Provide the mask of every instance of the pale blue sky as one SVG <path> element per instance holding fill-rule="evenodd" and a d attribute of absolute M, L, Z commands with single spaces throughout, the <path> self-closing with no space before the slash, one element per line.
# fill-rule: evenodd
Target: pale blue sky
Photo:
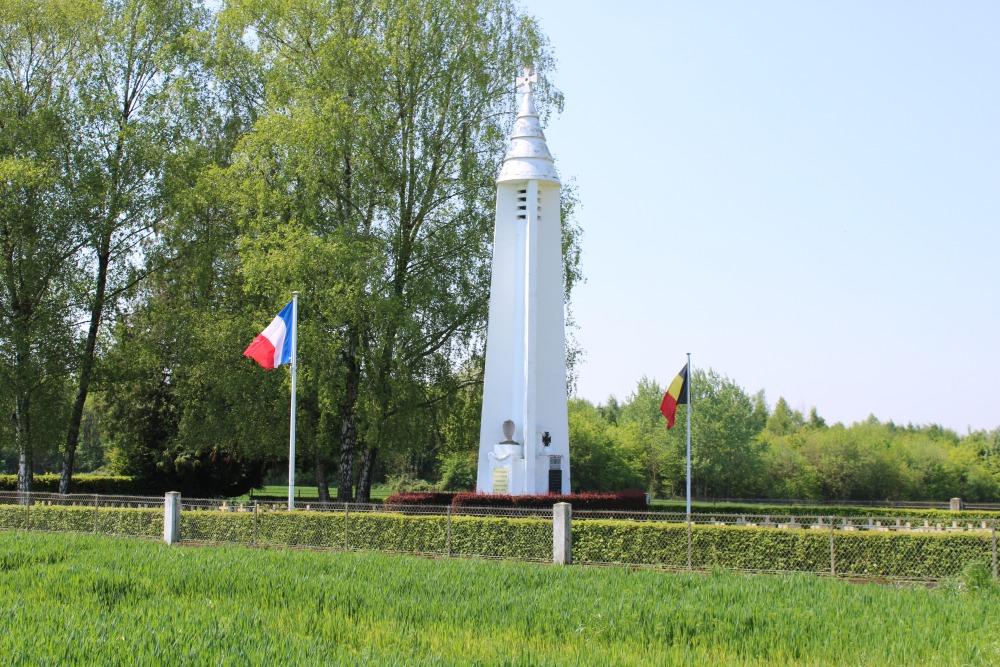
<path fill-rule="evenodd" d="M 884 421 L 942 424 L 960 431 L 1000 425 L 1000 2 L 678 2 L 523 0 L 551 39 L 560 64 L 551 78 L 566 96 L 566 108 L 545 130 L 563 180 L 576 177 L 582 206 L 577 219 L 585 231 L 583 269 L 588 281 L 573 296 L 578 338 L 587 355 L 580 369 L 578 395 L 600 403 L 611 393 L 625 399 L 643 374 L 667 384 L 691 351 L 695 367 L 714 367 L 751 392 L 764 388 L 771 406 L 780 395 L 804 412 L 814 405 L 829 422 L 852 423 L 872 413 Z"/>

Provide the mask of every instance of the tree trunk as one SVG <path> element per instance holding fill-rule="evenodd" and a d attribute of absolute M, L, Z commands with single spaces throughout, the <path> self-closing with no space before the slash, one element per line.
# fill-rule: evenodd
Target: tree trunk
<path fill-rule="evenodd" d="M 353 502 L 353 460 L 357 443 L 357 402 L 360 392 L 361 370 L 358 358 L 360 347 L 360 337 L 357 331 L 352 329 L 349 335 L 349 345 L 343 356 L 347 372 L 344 401 L 341 406 L 341 423 L 340 456 L 338 475 L 338 489 L 337 498 L 338 502 Z"/>
<path fill-rule="evenodd" d="M 70 492 L 76 451 L 79 441 L 80 428 L 94 364 L 97 337 L 104 310 L 108 266 L 110 259 L 110 237 L 104 237 L 101 244 L 101 251 L 98 257 L 98 271 L 95 295 L 92 304 L 91 317 L 85 347 L 81 361 L 78 388 L 68 429 L 63 462 L 60 475 L 59 494 L 66 494 Z"/>
<path fill-rule="evenodd" d="M 318 493 L 318 499 L 320 503 L 327 503 L 331 502 L 329 490 L 329 483 L 326 462 L 323 458 L 321 452 L 317 449 L 314 456 L 315 480 Z"/>
<path fill-rule="evenodd" d="M 371 482 L 378 450 L 374 447 L 367 447 L 365 451 L 357 487 L 356 501 L 360 503 L 371 503 Z"/>
<path fill-rule="evenodd" d="M 26 394 L 18 397 L 14 416 L 15 436 L 18 452 L 18 464 L 17 491 L 23 493 L 29 493 L 33 491 L 33 450 L 30 440 L 29 413 L 30 399 Z"/>
<path fill-rule="evenodd" d="M 15 325 L 16 347 L 15 368 L 16 386 L 15 412 L 12 417 L 15 443 L 18 455 L 17 491 L 23 493 L 33 492 L 33 449 L 30 434 L 30 405 L 29 372 L 30 349 L 26 332 L 27 326 L 19 326 L 29 319 L 24 316 L 29 309 L 16 299 L 12 298 Z M 19 322 L 19 316 L 25 318 Z"/>
<path fill-rule="evenodd" d="M 337 501 L 348 503 L 353 501 L 353 460 L 357 434 L 353 405 L 349 410 L 350 414 L 345 414 L 342 432 L 340 458 L 338 469 L 338 476 Z"/>

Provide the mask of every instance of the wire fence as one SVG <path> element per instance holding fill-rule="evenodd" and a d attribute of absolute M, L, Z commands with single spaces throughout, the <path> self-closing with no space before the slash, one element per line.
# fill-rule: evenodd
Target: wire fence
<path fill-rule="evenodd" d="M 847 500 L 772 499 L 755 498 L 709 497 L 692 498 L 692 502 L 707 504 L 764 505 L 776 506 L 831 507 L 865 507 L 895 509 L 925 509 L 948 510 L 952 508 L 951 501 L 908 501 L 904 500 L 882 501 Z M 961 501 L 962 508 L 966 510 L 985 511 L 1000 511 L 1000 503 L 985 503 Z M 683 502 L 684 498 L 669 498 L 673 502 Z"/>
<path fill-rule="evenodd" d="M 971 564 L 979 564 L 998 576 L 997 543 L 997 520 L 941 520 L 894 517 L 843 517 L 827 516 L 704 514 L 578 511 L 573 513 L 573 557 L 575 562 L 602 564 L 647 565 L 666 568 L 701 570 L 715 568 L 760 572 L 804 572 L 846 577 L 931 580 L 957 575 Z"/>
<path fill-rule="evenodd" d="M 124 537 L 160 538 L 163 534 L 164 502 L 162 497 L 117 496 L 82 494 L 69 494 L 65 495 L 42 493 L 0 492 L 0 530 L 28 530 L 46 532 L 64 532 L 87 533 Z"/>
<path fill-rule="evenodd" d="M 577 563 L 701 570 L 714 568 L 758 572 L 804 572 L 847 577 L 934 580 L 959 574 L 972 563 L 988 568 L 997 577 L 997 520 L 856 517 L 728 514 L 688 514 L 672 512 L 573 511 L 571 521 L 572 561 Z M 554 517 L 552 508 L 455 508 L 444 506 L 325 503 L 304 503 L 290 512 L 285 504 L 183 498 L 180 503 L 179 541 L 417 554 L 438 557 L 469 557 L 553 561 Z M 0 530 L 71 532 L 146 538 L 164 538 L 165 501 L 162 497 L 103 496 L 0 492 Z"/>
<path fill-rule="evenodd" d="M 283 503 L 239 503 L 202 499 L 184 499 L 181 504 L 180 541 L 237 543 L 258 546 L 284 546 L 357 551 L 374 551 L 448 557 L 457 556 L 545 561 L 552 560 L 552 509 L 508 509 L 474 508 L 455 510 L 448 506 L 362 504 L 350 503 L 305 503 L 290 513 Z"/>

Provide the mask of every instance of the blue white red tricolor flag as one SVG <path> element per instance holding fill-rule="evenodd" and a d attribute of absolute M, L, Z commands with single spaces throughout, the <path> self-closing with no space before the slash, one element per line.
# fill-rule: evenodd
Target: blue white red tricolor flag
<path fill-rule="evenodd" d="M 291 361 L 292 355 L 293 302 L 289 302 L 265 329 L 248 347 L 244 352 L 244 356 L 254 359 L 267 370 L 271 369 Z"/>

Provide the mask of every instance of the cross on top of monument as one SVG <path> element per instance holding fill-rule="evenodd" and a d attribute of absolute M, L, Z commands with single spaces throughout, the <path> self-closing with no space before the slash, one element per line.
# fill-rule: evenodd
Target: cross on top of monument
<path fill-rule="evenodd" d="M 524 76 L 516 77 L 516 88 L 524 87 L 524 93 L 531 93 L 531 84 L 539 82 L 537 73 L 533 73 L 531 66 L 524 67 Z"/>

